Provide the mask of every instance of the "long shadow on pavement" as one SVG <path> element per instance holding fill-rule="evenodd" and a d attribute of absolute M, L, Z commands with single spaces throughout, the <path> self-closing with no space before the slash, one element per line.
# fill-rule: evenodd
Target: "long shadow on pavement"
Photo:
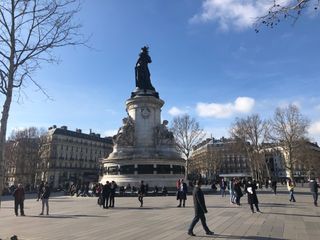
<path fill-rule="evenodd" d="M 40 218 L 62 218 L 66 219 L 71 218 L 86 218 L 90 217 L 95 218 L 105 218 L 109 216 L 92 215 L 79 214 L 73 215 L 63 215 L 55 214 L 53 215 L 27 215 L 27 217 Z"/>
<path fill-rule="evenodd" d="M 108 209 L 111 210 L 114 210 L 112 209 L 117 210 L 160 210 L 167 209 L 167 207 L 117 207 L 113 208 L 109 208 L 106 210 L 108 211 Z"/>
<path fill-rule="evenodd" d="M 236 239 L 253 240 L 283 240 L 283 238 L 264 237 L 262 236 L 245 236 L 227 235 L 219 234 L 215 234 L 211 236 L 205 235 L 196 235 L 195 237 L 207 238 L 212 239 L 210 238 L 215 238 L 220 239 L 218 238 L 229 239 Z"/>
<path fill-rule="evenodd" d="M 281 215 L 290 216 L 306 217 L 311 217 L 320 218 L 318 215 L 314 215 L 302 214 L 293 214 L 287 213 L 271 212 L 264 212 L 267 214 Z"/>
<path fill-rule="evenodd" d="M 287 204 L 271 203 L 261 203 L 260 202 L 259 207 L 263 208 L 266 207 L 278 208 L 276 207 L 283 208 L 288 208 L 301 209 L 305 209 L 308 207 L 300 206 L 295 206 L 297 205 L 290 203 L 292 204 Z"/>

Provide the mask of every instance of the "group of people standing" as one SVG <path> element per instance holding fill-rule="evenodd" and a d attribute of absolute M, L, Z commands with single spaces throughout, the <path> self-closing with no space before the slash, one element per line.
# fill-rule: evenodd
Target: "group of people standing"
<path fill-rule="evenodd" d="M 102 188 L 98 201 L 99 205 L 103 207 L 105 209 L 110 208 L 114 208 L 115 202 L 115 196 L 117 185 L 114 181 L 109 182 L 108 180 L 105 185 L 102 186 Z"/>
<path fill-rule="evenodd" d="M 41 198 L 42 206 L 42 210 L 40 214 L 38 215 L 42 215 L 44 214 L 44 210 L 46 207 L 46 215 L 49 215 L 49 206 L 50 188 L 48 183 L 47 182 L 45 183 L 42 181 L 38 188 L 37 199 L 38 202 Z M 14 200 L 14 207 L 15 215 L 18 216 L 18 210 L 20 207 L 20 216 L 25 216 L 24 209 L 25 191 L 22 185 L 22 184 L 19 183 L 17 187 L 13 192 Z"/>
<path fill-rule="evenodd" d="M 258 204 L 259 204 L 258 198 L 256 192 L 257 186 L 256 182 L 249 179 L 248 181 L 244 183 L 243 187 L 248 199 L 248 203 L 250 206 L 251 212 L 254 213 L 254 207 L 252 206 L 255 206 L 257 212 L 260 212 Z M 234 178 L 229 181 L 230 201 L 231 204 L 235 204 L 239 206 L 241 205 L 240 201 L 241 197 L 245 194 L 243 194 L 241 186 L 242 184 L 238 178 Z"/>
<path fill-rule="evenodd" d="M 114 208 L 115 204 L 115 200 L 116 190 L 118 186 L 117 185 L 114 181 L 108 182 L 110 181 L 106 181 L 106 185 L 105 183 L 101 188 L 100 194 L 98 200 L 98 204 L 104 208 L 104 209 L 113 208 Z M 147 190 L 143 180 L 142 180 L 138 189 L 138 200 L 140 203 L 140 207 L 143 207 L 143 199 L 146 194 Z"/>

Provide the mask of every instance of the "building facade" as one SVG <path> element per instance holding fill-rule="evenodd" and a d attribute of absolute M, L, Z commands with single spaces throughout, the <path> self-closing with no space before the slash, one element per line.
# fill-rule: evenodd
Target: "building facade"
<path fill-rule="evenodd" d="M 306 180 L 313 176 L 320 176 L 320 148 L 317 143 L 306 142 L 304 145 L 300 146 L 299 149 L 294 151 L 294 157 L 292 160 L 292 169 L 293 177 L 297 180 Z M 279 179 L 288 178 L 290 177 L 290 173 L 289 169 L 290 165 L 288 158 L 288 154 L 286 152 L 282 147 L 278 146 L 273 146 L 265 149 L 265 158 L 271 172 L 271 176 Z"/>
<path fill-rule="evenodd" d="M 220 176 L 226 175 L 243 176 L 250 176 L 250 168 L 248 162 L 248 158 L 246 154 L 238 149 L 234 140 L 230 139 L 223 138 L 219 139 L 209 138 L 204 141 L 198 145 L 194 147 L 192 155 L 189 161 L 189 165 L 190 173 L 194 175 L 200 175 L 205 178 L 211 180 L 216 179 Z"/>
<path fill-rule="evenodd" d="M 55 188 L 66 186 L 68 184 L 72 183 L 83 184 L 81 183 L 97 182 L 99 177 L 100 159 L 108 156 L 112 150 L 112 137 L 101 138 L 99 134 L 91 133 L 87 134 L 82 132 L 80 128 L 75 131 L 68 130 L 66 126 L 58 128 L 54 125 L 48 129 L 48 133 L 39 150 L 40 160 L 36 167 L 36 181 L 37 185 L 41 181 L 47 181 Z"/>

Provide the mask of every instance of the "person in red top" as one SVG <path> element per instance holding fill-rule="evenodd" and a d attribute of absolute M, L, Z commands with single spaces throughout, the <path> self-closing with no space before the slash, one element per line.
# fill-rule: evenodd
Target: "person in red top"
<path fill-rule="evenodd" d="M 23 187 L 22 184 L 18 184 L 18 187 L 14 190 L 13 194 L 14 198 L 15 215 L 18 216 L 18 208 L 20 205 L 20 212 L 21 216 L 25 216 L 24 211 L 24 206 L 25 192 Z"/>

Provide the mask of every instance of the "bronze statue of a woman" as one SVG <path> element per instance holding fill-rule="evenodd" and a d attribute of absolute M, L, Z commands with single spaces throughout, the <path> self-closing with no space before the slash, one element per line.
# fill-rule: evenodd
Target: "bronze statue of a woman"
<path fill-rule="evenodd" d="M 155 88 L 152 86 L 150 77 L 150 73 L 148 68 L 148 64 L 152 62 L 151 58 L 149 55 L 148 49 L 150 49 L 146 46 L 144 46 L 141 50 L 140 54 L 135 67 L 135 71 L 136 87 L 143 90 L 151 90 L 155 91 Z"/>

